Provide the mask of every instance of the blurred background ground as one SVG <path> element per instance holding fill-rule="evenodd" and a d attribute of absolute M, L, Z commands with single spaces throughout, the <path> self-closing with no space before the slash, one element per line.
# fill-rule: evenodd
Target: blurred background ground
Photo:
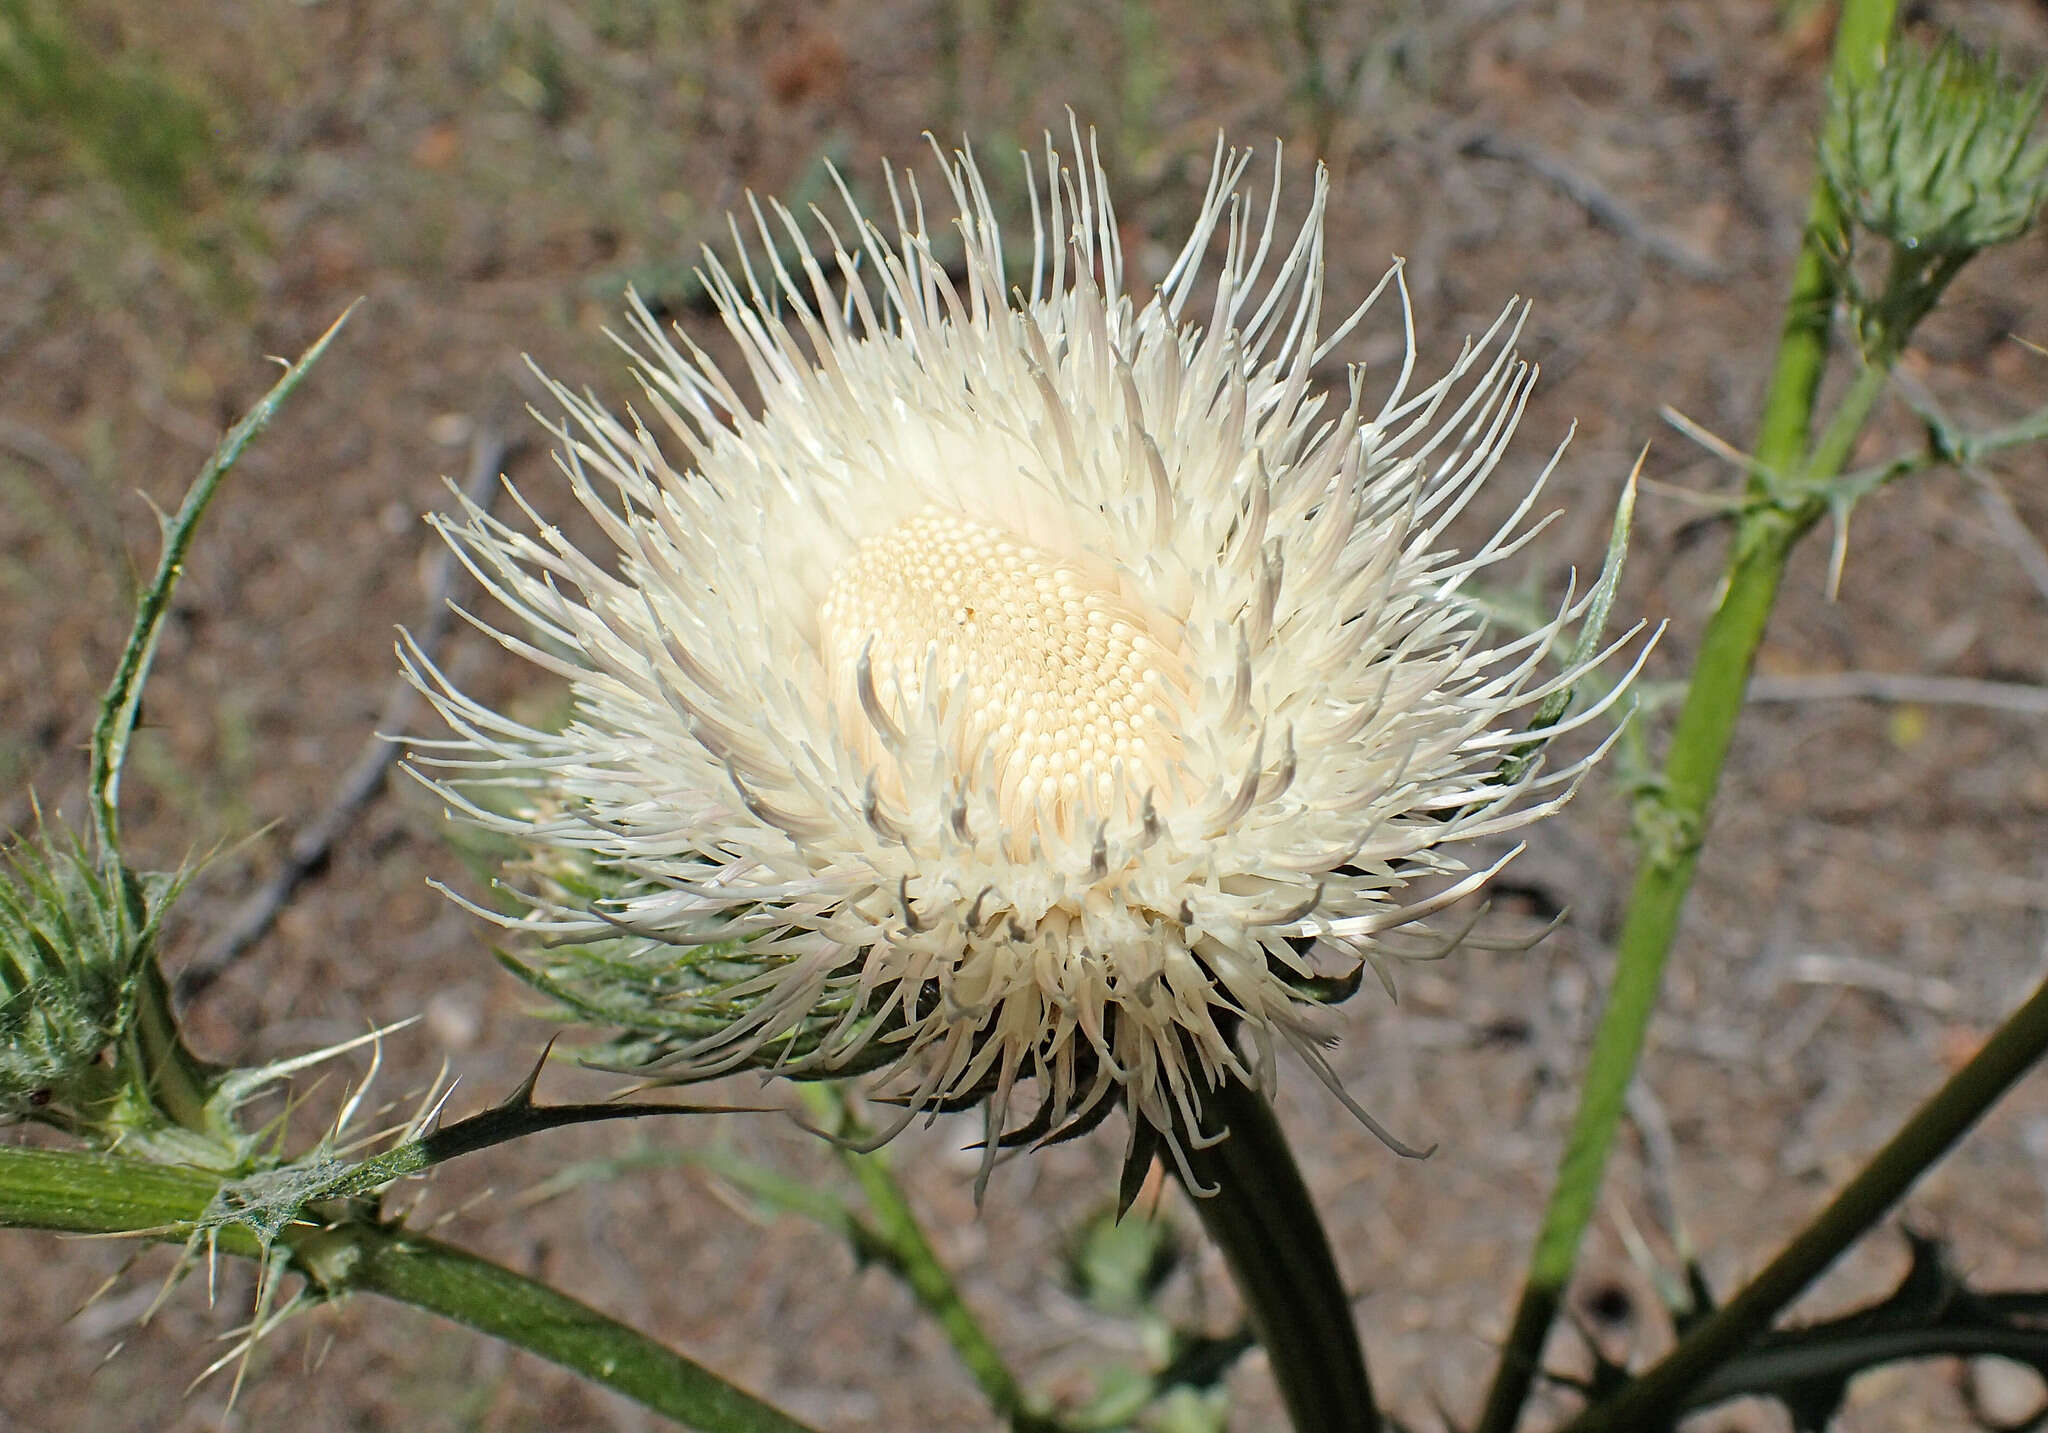
<path fill-rule="evenodd" d="M 1644 442 L 1658 483 L 1716 491 L 1730 476 L 1659 420 L 1665 404 L 1740 444 L 1755 414 L 1803 205 L 1830 7 L 1759 0 L 1124 0 L 1108 5 L 1049 0 L 461 0 L 238 3 L 0 0 L 0 277 L 0 825 L 25 821 L 30 797 L 77 817 L 88 715 L 125 631 L 128 585 L 155 557 L 150 501 L 168 507 L 230 420 L 352 299 L 367 298 L 343 339 L 234 478 L 203 533 L 163 648 L 125 794 L 137 855 L 159 864 L 210 855 L 171 936 L 173 965 L 203 951 L 321 809 L 375 728 L 393 679 L 392 629 L 423 619 L 430 544 L 420 522 L 482 437 L 525 437 L 518 354 L 615 399 L 629 383 L 603 335 L 629 282 L 706 334 L 688 266 L 747 190 L 813 198 L 829 158 L 875 196 L 883 157 L 922 163 L 924 131 L 971 137 L 995 170 L 1073 108 L 1100 132 L 1138 281 L 1154 277 L 1193 213 L 1216 133 L 1256 146 L 1282 136 L 1297 196 L 1318 151 L 1332 167 L 1330 286 L 1343 299 L 1406 255 L 1426 357 L 1441 362 L 1518 292 L 1536 301 L 1523 346 L 1546 374 L 1476 532 L 1578 421 L 1552 496 L 1569 513 L 1524 578 L 1547 593 L 1593 563 L 1618 485 Z M 1740 736 L 1645 1068 L 1652 1098 L 1624 1140 L 1573 1304 L 1610 1353 L 1653 1352 L 1669 1332 L 1620 1235 L 1634 1226 L 1666 1257 L 1668 1204 L 1724 1289 L 1760 1262 L 2040 975 L 2048 923 L 2048 728 L 2037 714 L 1796 699 L 1755 705 Z M 1511 932 L 1569 906 L 1563 929 L 1527 955 L 1460 954 L 1407 982 L 1400 1011 L 1369 990 L 1355 1002 L 1338 1065 L 1367 1104 L 1436 1157 L 1402 1163 L 1292 1075 L 1281 1102 L 1358 1303 L 1377 1382 L 1417 1427 L 1474 1408 L 1537 1217 L 1608 964 L 1625 850 L 1620 793 L 1597 778 L 1567 817 L 1539 829 L 1492 921 Z M 763 1217 L 714 1181 L 677 1169 L 590 1184 L 525 1213 L 515 1198 L 564 1163 L 650 1142 L 710 1142 L 840 1188 L 835 1164 L 787 1120 L 758 1114 L 651 1130 L 560 1133 L 470 1160 L 409 1195 L 446 1236 L 554 1281 L 830 1429 L 990 1427 L 974 1389 L 899 1287 L 799 1220 Z M 462 1331 L 362 1299 L 312 1315 L 259 1349 L 232 1414 L 220 1378 L 186 1389 L 249 1307 L 246 1276 L 181 1290 L 142 1328 L 168 1255 L 16 1233 L 0 1239 L 0 1429 L 516 1430 L 653 1427 L 635 1408 Z M 424 1012 L 386 1051 L 386 1092 L 421 1089 L 444 1061 L 461 1080 L 456 1111 L 509 1089 L 548 1036 L 474 924 L 424 881 L 470 882 L 428 802 L 396 788 L 349 827 L 323 874 L 189 1012 L 203 1051 L 248 1064 Z M 1875 670 L 2048 683 L 2048 597 L 1998 505 L 1966 477 L 1933 475 L 1859 510 L 1839 601 L 1824 600 L 1825 540 L 1797 561 L 1761 663 L 1771 678 Z M 897 1145 L 913 1196 L 975 1305 L 1033 1387 L 1078 1397 L 1129 1332 L 1086 1311 L 1057 1278 L 1067 1232 L 1110 1194 L 1120 1130 L 1006 1165 L 975 1212 L 969 1125 L 945 1122 Z M 2036 1077 L 1915 1192 L 1909 1213 L 1984 1284 L 2047 1285 L 2048 1092 Z M 2047 234 L 1970 268 L 1905 369 L 1960 417 L 2004 422 L 2048 398 L 2048 366 L 2008 337 L 2048 338 Z M 1660 491 L 1646 497 L 1620 610 L 1671 623 L 1650 675 L 1680 673 L 1712 597 L 1726 534 L 1704 509 Z M 1969 1427 L 1970 1375 L 1937 1362 L 1866 1378 L 1844 1428 Z M 2048 6 L 1988 0 L 1907 7 L 2031 68 L 2048 61 Z M 1885 1289 L 1905 1262 L 1897 1235 L 1878 1235 L 1803 1307 L 1822 1312 Z M 530 674 L 467 634 L 447 662 L 472 691 L 545 706 Z M 1220 1263 L 1195 1252 L 1173 1290 L 1183 1315 L 1220 1332 L 1235 1318 Z M 2036 449 L 1993 467 L 2023 528 L 2048 537 L 2048 458 Z M 1233 1377 L 1236 1429 L 1275 1427 L 1271 1388 L 1256 1354 Z M 1388 364 L 1400 332 L 1382 314 L 1339 357 Z M 505 465 L 559 511 L 537 443 Z M 1775 1429 L 1778 1413 L 1738 1407 L 1699 1420 L 1708 1429 Z M 1977 1381 L 2009 1404 L 2030 1392 L 1996 1371 Z M 1915 440 L 1893 420 L 1860 457 Z"/>

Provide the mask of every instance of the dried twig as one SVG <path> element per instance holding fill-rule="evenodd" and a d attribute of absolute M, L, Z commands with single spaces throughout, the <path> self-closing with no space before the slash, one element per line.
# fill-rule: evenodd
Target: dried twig
<path fill-rule="evenodd" d="M 1940 1014 L 1955 1014 L 1963 1004 L 1961 994 L 1951 982 L 1933 977 L 1919 977 L 1885 963 L 1863 957 L 1811 952 L 1792 957 L 1781 976 L 1786 983 L 1814 986 L 1849 987 L 1869 991 L 1899 1003 L 1919 1006 Z"/>
<path fill-rule="evenodd" d="M 1981 505 L 1997 530 L 1999 536 L 2011 549 L 2031 583 L 2044 600 L 2048 600 L 2048 550 L 2028 527 L 2002 486 L 1989 474 L 1975 467 L 1966 469 L 1976 489 Z"/>
<path fill-rule="evenodd" d="M 1675 1135 L 1662 1105 L 1644 1077 L 1639 1073 L 1629 1086 L 1626 1096 L 1626 1111 L 1640 1138 L 1645 1176 L 1645 1192 L 1658 1227 L 1684 1255 L 1687 1250 L 1676 1187 L 1679 1177 L 1680 1163 Z"/>
<path fill-rule="evenodd" d="M 400 757 L 400 746 L 382 734 L 401 730 L 410 724 L 418 710 L 418 693 L 403 678 L 394 681 L 380 712 L 374 733 L 348 769 L 327 808 L 293 838 L 283 865 L 241 905 L 223 929 L 178 976 L 175 989 L 181 999 L 191 1000 L 205 991 L 237 960 L 266 935 L 303 884 L 322 870 L 342 836 L 384 790 L 390 771 Z M 494 422 L 483 422 L 472 439 L 464 493 L 481 506 L 488 506 L 505 462 L 523 445 L 524 439 L 508 438 Z M 452 601 L 463 572 L 452 550 L 443 550 L 437 558 L 429 582 L 427 614 L 414 633 L 419 649 L 431 659 L 444 641 L 453 621 Z"/>
<path fill-rule="evenodd" d="M 1688 279 L 1710 282 L 1727 278 L 1726 268 L 1646 224 L 1632 209 L 1592 179 L 1566 165 L 1561 159 L 1539 148 L 1512 141 L 1489 131 L 1482 131 L 1466 137 L 1459 145 L 1459 154 L 1517 164 L 1545 180 L 1567 198 L 1581 207 L 1594 221 Z"/>
<path fill-rule="evenodd" d="M 1797 702 L 1821 700 L 1860 700 L 1974 707 L 2031 716 L 2048 716 L 2048 687 L 1975 679 L 1930 676 L 1914 674 L 1851 671 L 1841 673 L 1757 675 L 1750 684 L 1747 698 L 1753 702 Z"/>
<path fill-rule="evenodd" d="M 83 492 L 90 488 L 90 480 L 85 464 L 66 448 L 37 429 L 12 419 L 0 417 L 0 447 L 43 468 L 70 488 Z"/>

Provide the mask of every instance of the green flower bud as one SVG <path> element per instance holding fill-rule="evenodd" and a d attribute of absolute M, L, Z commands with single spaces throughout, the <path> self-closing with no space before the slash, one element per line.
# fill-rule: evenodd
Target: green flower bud
<path fill-rule="evenodd" d="M 79 843 L 37 839 L 20 841 L 0 859 L 0 1119 L 63 1110 L 99 1084 L 99 1055 L 125 1032 L 133 1018 L 157 914 L 171 887 L 167 878 L 146 878 L 137 894 L 139 909 L 131 909 L 117 881 L 97 866 Z"/>
<path fill-rule="evenodd" d="M 1995 57 L 1976 57 L 1952 42 L 1928 52 L 1906 47 L 1891 55 L 1876 76 L 1859 86 L 1833 90 L 1820 146 L 1820 166 L 1843 212 L 1859 226 L 1906 249 L 1934 255 L 1965 254 L 2013 239 L 2026 230 L 2048 194 L 2048 144 L 2029 143 L 2043 101 L 2044 80 L 2017 88 L 1999 75 Z"/>

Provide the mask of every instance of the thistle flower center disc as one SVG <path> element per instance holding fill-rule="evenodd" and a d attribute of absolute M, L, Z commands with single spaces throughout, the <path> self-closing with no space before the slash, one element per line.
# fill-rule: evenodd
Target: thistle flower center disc
<path fill-rule="evenodd" d="M 1155 633 L 1153 623 L 1109 584 L 998 526 L 932 507 L 863 542 L 841 566 L 819 610 L 820 639 L 835 718 L 850 743 L 872 761 L 878 774 L 900 789 L 899 753 L 909 713 L 938 710 L 954 771 L 964 781 L 991 772 L 998 804 L 1013 832 L 1047 820 L 1064 833 L 1082 809 L 1135 811 L 1149 790 L 1164 784 L 1179 753 L 1172 698 L 1184 684 L 1177 659 Z"/>

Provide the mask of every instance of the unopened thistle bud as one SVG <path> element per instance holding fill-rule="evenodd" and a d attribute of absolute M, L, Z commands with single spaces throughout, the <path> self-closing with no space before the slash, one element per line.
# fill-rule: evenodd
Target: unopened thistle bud
<path fill-rule="evenodd" d="M 2011 240 L 2027 229 L 2048 194 L 2048 143 L 2030 143 L 2043 100 L 2044 80 L 2019 88 L 2000 75 L 1995 58 L 1979 58 L 1950 41 L 1928 52 L 1902 44 L 1868 82 L 1832 91 L 1820 148 L 1821 168 L 1843 211 L 1856 225 L 1908 250 L 1935 256 L 1962 255 Z"/>
<path fill-rule="evenodd" d="M 160 883 L 139 893 L 146 909 L 131 911 L 117 880 L 99 868 L 81 846 L 44 835 L 20 840 L 0 858 L 0 1118 L 60 1114 L 100 1098 L 99 1056 L 126 1031 L 133 1017 L 154 922 L 146 907 L 164 893 Z"/>
<path fill-rule="evenodd" d="M 1197 1129 L 1203 1093 L 1228 1075 L 1270 1089 L 1277 1050 L 1290 1049 L 1369 1125 L 1329 1068 L 1330 1001 L 1396 959 L 1444 952 L 1419 923 L 1485 881 L 1457 852 L 1555 810 L 1586 766 L 1518 762 L 1531 715 L 1605 653 L 1547 670 L 1544 660 L 1590 604 L 1569 601 L 1535 633 L 1496 637 L 1463 589 L 1530 539 L 1533 488 L 1494 536 L 1454 547 L 1447 530 L 1505 454 L 1535 374 L 1512 350 L 1523 310 L 1513 305 L 1436 380 L 1414 384 L 1412 350 L 1376 406 L 1359 371 L 1334 395 L 1319 374 L 1367 306 L 1325 325 L 1323 175 L 1297 233 L 1240 187 L 1248 158 L 1220 151 L 1190 237 L 1143 301 L 1125 295 L 1120 228 L 1101 167 L 1084 145 L 1031 188 L 1029 262 L 1016 269 L 982 176 L 964 155 L 944 169 L 954 218 L 938 233 L 915 186 L 893 183 L 893 233 L 852 206 L 812 236 L 780 205 L 756 206 L 760 252 L 705 271 L 759 406 L 700 349 L 634 309 L 647 425 L 559 386 L 563 471 L 610 547 L 586 554 L 559 527 L 467 509 L 440 529 L 513 618 L 502 644 L 569 683 L 574 714 L 558 731 L 527 725 L 465 694 L 413 647 L 405 661 L 455 733 L 415 755 L 452 808 L 540 853 L 515 880 L 525 913 L 500 919 L 541 939 L 524 969 L 581 1017 L 625 1027 L 677 1079 L 749 1067 L 819 1077 L 884 1065 L 905 1077 L 904 1114 L 982 1103 L 997 1145 L 1083 1126 L 1120 1101 L 1158 1130 Z M 1035 1082 L 1037 1111 L 1013 1130 L 1013 1095 Z M 1611 698 L 1546 730 L 1550 737 L 1597 718 Z"/>

